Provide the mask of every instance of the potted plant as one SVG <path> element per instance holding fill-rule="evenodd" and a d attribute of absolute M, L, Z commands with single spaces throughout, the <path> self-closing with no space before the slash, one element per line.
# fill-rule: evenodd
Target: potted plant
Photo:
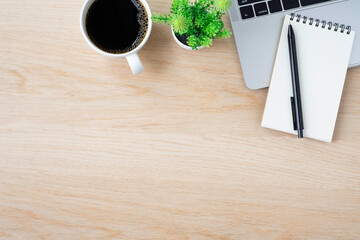
<path fill-rule="evenodd" d="M 215 39 L 229 38 L 231 34 L 230 30 L 224 27 L 224 24 L 222 18 L 230 7 L 231 3 L 231 0 L 196 0 L 192 1 L 188 0 L 173 0 L 170 10 L 170 14 L 153 14 L 152 19 L 155 22 L 171 25 L 175 41 L 183 48 L 191 50 L 196 50 L 205 47 L 209 48 L 212 44 L 212 40 Z"/>

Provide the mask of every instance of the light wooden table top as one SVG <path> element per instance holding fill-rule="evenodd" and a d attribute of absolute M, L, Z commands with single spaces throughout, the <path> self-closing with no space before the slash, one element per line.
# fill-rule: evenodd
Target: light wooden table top
<path fill-rule="evenodd" d="M 133 76 L 125 59 L 108 59 L 94 52 L 84 41 L 79 28 L 79 15 L 83 0 L 40 0 L 25 1 L 1 0 L 0 13 L 0 239 L 254 239 L 360 239 L 360 68 L 349 70 L 333 142 L 329 144 L 309 139 L 299 140 L 294 136 L 259 127 L 268 90 L 250 91 L 245 86 L 233 38 L 215 42 L 212 48 L 194 52 L 185 51 L 175 44 L 168 26 L 155 24 L 149 41 L 140 54 L 146 69 L 140 76 Z M 168 11 L 171 1 L 159 0 L 148 0 L 152 10 L 158 12 Z"/>

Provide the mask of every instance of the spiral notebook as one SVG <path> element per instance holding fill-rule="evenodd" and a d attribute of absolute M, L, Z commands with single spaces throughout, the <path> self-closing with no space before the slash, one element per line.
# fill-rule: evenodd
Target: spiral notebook
<path fill-rule="evenodd" d="M 304 137 L 312 138 L 328 142 L 331 142 L 333 135 L 350 56 L 355 33 L 350 26 L 346 26 L 342 24 L 330 22 L 298 15 L 286 15 L 284 20 L 271 80 L 266 104 L 261 126 L 293 134 L 298 134 L 294 129 L 291 104 L 290 99 L 293 95 L 292 90 L 291 74 L 287 34 L 288 26 L 290 23 L 295 31 L 297 49 L 301 96 L 303 110 L 304 132 Z"/>

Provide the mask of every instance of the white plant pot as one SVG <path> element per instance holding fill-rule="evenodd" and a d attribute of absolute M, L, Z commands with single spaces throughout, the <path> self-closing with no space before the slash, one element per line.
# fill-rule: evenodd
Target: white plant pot
<path fill-rule="evenodd" d="M 176 43 L 181 47 L 187 50 L 193 50 L 192 48 L 187 45 L 186 45 L 179 41 L 175 34 L 173 30 L 173 28 L 171 25 L 171 29 L 173 37 Z M 197 49 L 199 50 L 203 48 L 205 47 L 203 46 L 202 46 Z"/>

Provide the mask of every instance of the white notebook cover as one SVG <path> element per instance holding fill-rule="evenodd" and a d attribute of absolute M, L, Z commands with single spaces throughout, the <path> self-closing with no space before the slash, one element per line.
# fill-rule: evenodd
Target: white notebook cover
<path fill-rule="evenodd" d="M 321 21 L 318 27 L 314 21 L 311 26 L 309 17 L 304 24 L 304 20 L 303 16 L 298 23 L 296 16 L 292 21 L 290 16 L 286 14 L 284 21 L 271 80 L 266 104 L 261 126 L 293 134 L 297 134 L 293 127 L 292 112 L 290 99 L 293 95 L 287 33 L 288 35 L 288 24 L 292 25 L 295 33 L 299 72 L 301 96 L 303 112 L 304 130 L 304 137 L 312 138 L 328 142 L 332 140 L 335 125 L 348 66 L 353 40 L 356 33 L 352 31 L 348 34 L 346 29 L 342 34 L 340 27 L 336 32 L 334 24 L 329 31 L 328 23 L 323 29 Z"/>

